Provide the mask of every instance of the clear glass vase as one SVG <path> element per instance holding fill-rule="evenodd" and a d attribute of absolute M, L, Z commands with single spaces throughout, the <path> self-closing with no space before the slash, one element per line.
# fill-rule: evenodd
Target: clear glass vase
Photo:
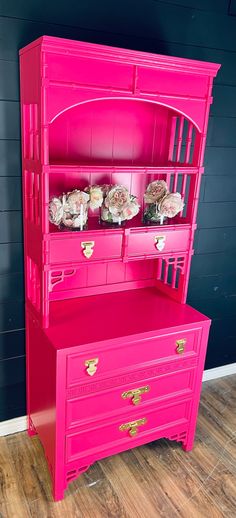
<path fill-rule="evenodd" d="M 160 224 L 161 226 L 166 218 L 159 212 L 158 208 L 158 204 L 157 202 L 155 203 L 145 204 L 144 208 L 143 217 L 143 222 L 147 225 L 155 225 Z"/>

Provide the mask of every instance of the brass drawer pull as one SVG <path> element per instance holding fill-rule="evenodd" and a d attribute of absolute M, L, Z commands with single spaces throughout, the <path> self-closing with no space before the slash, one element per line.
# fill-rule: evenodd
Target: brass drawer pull
<path fill-rule="evenodd" d="M 135 421 L 131 422 L 130 422 L 120 425 L 119 429 L 120 431 L 124 431 L 128 430 L 128 432 L 131 437 L 136 436 L 138 431 L 138 427 L 147 423 L 147 419 L 146 418 L 142 418 Z"/>
<path fill-rule="evenodd" d="M 183 353 L 185 349 L 185 345 L 187 341 L 186 339 L 179 339 L 181 340 L 177 340 L 176 342 L 177 348 L 176 346 L 176 351 L 178 354 L 182 354 Z"/>
<path fill-rule="evenodd" d="M 162 251 L 164 249 L 166 242 L 166 236 L 155 236 L 154 241 L 155 246 L 158 251 Z"/>
<path fill-rule="evenodd" d="M 86 371 L 90 376 L 93 376 L 95 374 L 97 370 L 98 358 L 94 358 L 94 359 L 87 360 L 85 361 Z"/>
<path fill-rule="evenodd" d="M 91 241 L 87 242 L 81 242 L 82 252 L 87 259 L 88 259 L 93 255 L 95 242 L 94 241 Z"/>
<path fill-rule="evenodd" d="M 150 391 L 150 387 L 148 384 L 147 386 L 141 387 L 137 389 L 126 391 L 121 394 L 121 397 L 124 399 L 128 398 L 132 398 L 131 400 L 134 405 L 138 405 L 141 401 L 141 395 Z"/>

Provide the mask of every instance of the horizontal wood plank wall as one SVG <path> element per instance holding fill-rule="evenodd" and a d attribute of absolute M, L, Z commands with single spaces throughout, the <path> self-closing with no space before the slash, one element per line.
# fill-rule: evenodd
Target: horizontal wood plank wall
<path fill-rule="evenodd" d="M 89 0 L 60 2 L 41 0 L 13 0 L 0 4 L 0 229 L 0 420 L 5 420 L 25 414 L 24 328 L 24 307 L 21 192 L 20 140 L 18 49 L 44 34 L 176 56 L 222 63 L 222 67 L 216 79 L 214 89 L 214 102 L 211 113 L 205 159 L 206 173 L 203 180 L 198 218 L 198 229 L 195 242 L 195 254 L 192 265 L 188 302 L 213 319 L 206 365 L 208 369 L 235 361 L 236 276 L 235 271 L 236 225 L 236 18 L 235 4 L 225 0 L 151 0 L 144 2 L 120 0 L 116 2 Z"/>

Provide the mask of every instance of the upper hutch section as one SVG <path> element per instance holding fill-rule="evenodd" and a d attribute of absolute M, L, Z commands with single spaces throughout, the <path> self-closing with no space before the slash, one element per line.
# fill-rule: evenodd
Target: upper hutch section
<path fill-rule="evenodd" d="M 202 165 L 209 109 L 211 102 L 212 81 L 220 65 L 158 55 L 50 37 L 42 37 L 21 50 L 21 60 L 25 66 L 21 67 L 22 81 L 21 99 L 23 104 L 24 118 L 24 131 L 30 134 L 30 139 L 23 139 L 25 143 L 23 153 L 26 160 L 39 161 L 43 166 L 52 165 L 89 165 L 151 167 L 194 167 Z M 27 69 L 27 79 L 23 74 Z M 32 70 L 31 77 L 28 70 Z"/>

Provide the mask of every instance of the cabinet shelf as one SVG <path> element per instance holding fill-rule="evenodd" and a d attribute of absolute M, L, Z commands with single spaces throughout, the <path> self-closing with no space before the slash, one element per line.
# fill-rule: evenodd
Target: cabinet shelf
<path fill-rule="evenodd" d="M 177 326 L 185 326 L 208 319 L 190 306 L 177 303 L 154 288 L 144 288 L 119 292 L 60 301 L 51 302 L 51 312 L 50 327 L 46 332 L 56 349 L 114 339 L 121 337 L 156 331 L 167 329 Z M 124 318 L 125 313 L 129 315 L 129 319 Z M 92 325 L 96 320 L 96 326 Z"/>
<path fill-rule="evenodd" d="M 91 164 L 87 163 L 86 164 L 72 163 L 65 163 L 57 162 L 44 167 L 42 172 L 59 173 L 64 173 L 68 171 L 72 173 L 76 173 L 80 172 L 85 173 L 91 172 L 98 173 L 103 173 L 107 172 L 112 173 L 125 173 L 150 174 L 163 174 L 161 173 L 169 174 L 177 173 L 192 174 L 196 174 L 200 168 L 187 165 L 171 164 L 164 165 L 160 166 L 145 165 L 141 166 L 135 166 L 131 164 L 123 165 L 115 165 L 99 164 L 91 162 Z"/>
<path fill-rule="evenodd" d="M 88 224 L 86 229 L 82 231 L 78 230 L 73 230 L 66 228 L 61 229 L 50 223 L 49 229 L 49 233 L 52 237 L 53 235 L 57 236 L 59 235 L 65 237 L 67 236 L 78 236 L 86 239 L 86 234 L 91 232 L 98 233 L 105 232 L 111 233 L 124 232 L 130 230 L 139 230 L 148 231 L 152 230 L 158 232 L 162 232 L 166 229 L 173 230 L 176 228 L 190 228 L 191 224 L 183 220 L 184 218 L 177 216 L 175 218 L 164 221 L 163 225 L 158 224 L 156 225 L 147 225 L 143 223 L 141 217 L 138 216 L 129 221 L 126 222 L 124 226 L 108 225 L 105 223 L 100 223 L 97 217 L 92 217 L 88 219 Z"/>

